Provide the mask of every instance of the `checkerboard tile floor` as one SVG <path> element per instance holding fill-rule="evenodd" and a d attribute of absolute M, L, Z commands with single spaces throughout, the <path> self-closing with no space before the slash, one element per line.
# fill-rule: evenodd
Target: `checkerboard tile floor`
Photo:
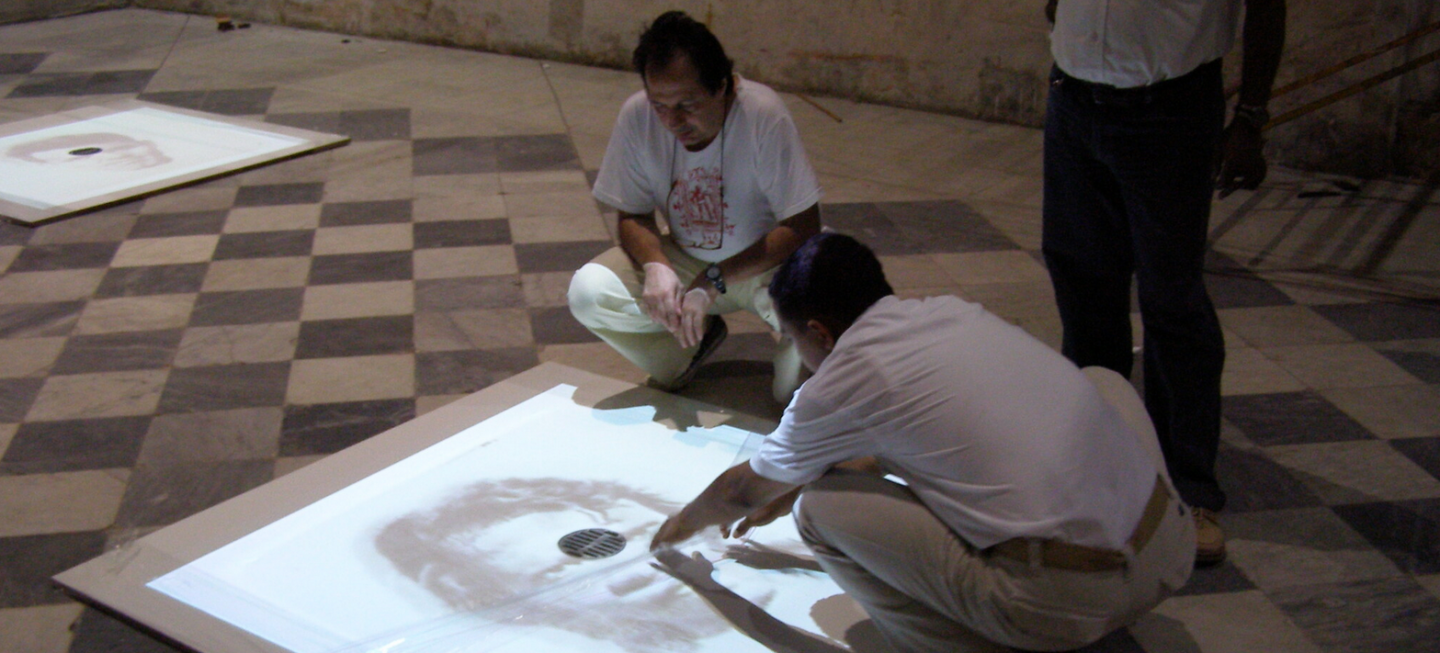
<path fill-rule="evenodd" d="M 0 650 L 23 653 L 171 650 L 167 645 L 63 595 L 48 576 L 529 367 L 550 359 L 635 382 L 641 375 L 573 322 L 563 304 L 569 273 L 611 243 L 613 217 L 587 193 L 620 101 L 639 86 L 631 73 L 264 26 L 220 34 L 201 16 L 127 10 L 0 27 L 0 122 L 116 99 L 130 98 L 350 135 L 350 145 L 37 227 L 0 225 Z M 1433 249 L 1440 223 L 1434 188 L 1373 181 L 1341 194 L 1331 179 L 1278 170 L 1264 188 L 1217 203 L 1211 284 L 1229 343 L 1221 475 L 1232 499 L 1223 520 L 1231 535 L 1229 562 L 1197 573 L 1186 590 L 1137 624 L 1090 648 L 1094 651 L 1430 652 L 1440 640 L 1440 316 Z M 1046 273 L 1038 257 L 1040 136 L 1033 130 L 826 99 L 839 121 L 787 96 L 826 192 L 825 222 L 872 244 L 902 295 L 953 293 L 978 301 L 1054 345 L 1060 335 Z M 771 337 L 759 321 L 738 318 L 730 339 L 685 394 L 763 416 L 779 415 L 767 392 Z"/>

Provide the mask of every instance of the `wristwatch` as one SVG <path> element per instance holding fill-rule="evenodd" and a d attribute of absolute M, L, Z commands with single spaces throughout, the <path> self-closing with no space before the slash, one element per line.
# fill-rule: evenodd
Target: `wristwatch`
<path fill-rule="evenodd" d="M 704 269 L 703 274 L 706 279 L 715 287 L 720 294 L 726 294 L 726 285 L 719 266 L 715 263 L 711 263 Z"/>

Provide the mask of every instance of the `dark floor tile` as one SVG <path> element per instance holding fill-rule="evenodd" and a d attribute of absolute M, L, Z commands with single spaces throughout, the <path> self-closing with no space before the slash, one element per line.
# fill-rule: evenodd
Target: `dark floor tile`
<path fill-rule="evenodd" d="M 0 53 L 0 75 L 24 75 L 33 72 L 50 53 Z"/>
<path fill-rule="evenodd" d="M 1234 424 L 1252 441 L 1261 445 L 1302 444 L 1367 439 L 1374 437 L 1370 432 L 1320 395 L 1311 391 L 1305 392 L 1226 396 L 1223 405 L 1224 417 Z"/>
<path fill-rule="evenodd" d="M 190 212 L 140 215 L 131 229 L 128 238 L 168 237 L 191 235 L 221 234 L 227 215 L 227 211 L 198 211 Z"/>
<path fill-rule="evenodd" d="M 70 603 L 71 599 L 50 580 L 52 576 L 94 558 L 103 552 L 105 544 L 105 533 L 98 531 L 0 538 L 0 582 L 0 609 L 19 608 Z"/>
<path fill-rule="evenodd" d="M 1268 597 L 1324 651 L 1343 651 L 1347 653 L 1432 653 L 1440 639 L 1440 601 L 1409 577 L 1314 585 L 1301 585 L 1269 592 Z"/>
<path fill-rule="evenodd" d="M 1440 338 L 1440 306 L 1433 302 L 1429 303 L 1401 304 L 1373 302 L 1375 303 L 1323 305 L 1311 307 L 1314 311 L 1348 332 L 1359 340 L 1368 342 L 1379 341 Z"/>
<path fill-rule="evenodd" d="M 326 133 L 337 134 L 342 133 L 340 112 L 309 112 L 305 113 L 292 113 L 270 114 L 265 117 L 265 121 L 269 123 Z"/>
<path fill-rule="evenodd" d="M 1440 437 L 1423 437 L 1421 438 L 1398 439 L 1389 441 L 1392 446 L 1436 478 L 1440 480 Z"/>
<path fill-rule="evenodd" d="M 87 242 L 77 243 L 42 245 L 33 245 L 25 247 L 6 270 L 7 273 L 79 269 L 104 268 L 109 264 L 119 246 L 117 242 Z"/>
<path fill-rule="evenodd" d="M 615 245 L 609 241 L 577 241 L 575 242 L 518 244 L 514 246 L 519 270 L 523 273 L 552 272 L 572 272 Z"/>
<path fill-rule="evenodd" d="M 95 298 L 101 298 L 196 293 L 201 290 L 208 268 L 206 263 L 116 268 L 108 270 L 94 294 Z"/>
<path fill-rule="evenodd" d="M 108 94 L 124 94 L 141 93 L 157 70 L 121 70 L 119 71 L 104 71 L 92 73 L 81 94 L 89 95 Z"/>
<path fill-rule="evenodd" d="M 33 378 L 0 378 L 0 423 L 16 423 L 22 421 L 39 391 L 45 379 Z"/>
<path fill-rule="evenodd" d="M 166 643 L 161 639 L 96 609 L 87 607 L 73 627 L 73 637 L 67 653 L 189 653 L 186 649 Z"/>
<path fill-rule="evenodd" d="M 152 70 L 124 70 L 87 73 L 43 74 L 32 74 L 22 83 L 10 92 L 7 97 L 14 98 L 109 94 L 129 94 L 141 92 L 156 71 Z"/>
<path fill-rule="evenodd" d="M 150 422 L 150 417 L 122 417 L 23 423 L 18 429 L 0 464 L 7 474 L 30 474 L 97 469 L 130 467 L 135 464 Z"/>
<path fill-rule="evenodd" d="M 308 283 L 314 285 L 405 280 L 413 279 L 413 253 L 408 251 L 314 256 L 312 260 Z"/>
<path fill-rule="evenodd" d="M 1208 272 L 1203 276 L 1214 306 L 1218 309 L 1246 308 L 1290 305 L 1295 303 L 1290 297 L 1267 282 L 1246 272 L 1220 273 Z"/>
<path fill-rule="evenodd" d="M 537 345 L 562 344 L 596 342 L 600 339 L 578 322 L 566 306 L 552 307 L 529 308 L 529 314 L 533 336 Z"/>
<path fill-rule="evenodd" d="M 519 307 L 524 305 L 523 289 L 518 277 L 514 275 L 487 277 L 471 277 L 421 280 L 415 282 L 415 307 L 417 312 L 444 311 L 479 308 L 500 308 Z"/>
<path fill-rule="evenodd" d="M 414 319 L 410 316 L 395 316 L 324 320 L 301 322 L 295 359 L 330 358 L 375 355 L 411 352 L 414 347 Z"/>
<path fill-rule="evenodd" d="M 1175 596 L 1194 596 L 1212 594 L 1230 593 L 1254 589 L 1255 585 L 1241 570 L 1229 561 L 1212 566 L 1196 568 L 1185 585 L 1177 592 Z"/>
<path fill-rule="evenodd" d="M 291 406 L 286 406 L 280 439 L 280 456 L 318 455 L 334 453 L 415 418 L 415 403 L 413 399 L 382 400 Z"/>
<path fill-rule="evenodd" d="M 0 338 L 14 338 L 56 336 L 68 335 L 86 305 L 83 301 L 67 302 L 23 304 L 0 304 Z"/>
<path fill-rule="evenodd" d="M 347 226 L 410 222 L 412 216 L 412 200 L 380 200 L 369 201 L 334 203 L 323 204 L 320 220 L 320 227 Z"/>
<path fill-rule="evenodd" d="M 339 112 L 338 131 L 356 141 L 409 139 L 411 134 L 410 110 L 406 108 L 396 109 L 350 110 Z"/>
<path fill-rule="evenodd" d="M 224 115 L 261 115 L 266 113 L 275 88 L 257 88 L 255 89 L 231 89 L 144 93 L 136 99 L 190 109 Z"/>
<path fill-rule="evenodd" d="M 304 288 L 282 288 L 257 290 L 202 293 L 198 296 L 189 322 L 189 326 L 211 326 L 295 321 L 299 319 L 304 293 Z"/>
<path fill-rule="evenodd" d="M 35 231 L 35 227 L 10 222 L 4 220 L 0 220 L 0 246 L 4 246 L 25 245 Z"/>
<path fill-rule="evenodd" d="M 239 187 L 233 206 L 265 206 L 318 203 L 323 199 L 324 182 L 274 184 Z"/>
<path fill-rule="evenodd" d="M 503 172 L 519 172 L 553 170 L 577 170 L 581 168 L 578 155 L 569 137 L 563 134 L 531 135 L 498 137 L 495 144 L 499 170 Z"/>
<path fill-rule="evenodd" d="M 290 363 L 286 362 L 242 364 L 174 369 L 170 373 L 159 403 L 158 412 L 165 413 L 216 411 L 235 408 L 279 406 L 284 403 L 289 379 Z"/>
<path fill-rule="evenodd" d="M 1383 502 L 1337 506 L 1331 509 L 1401 569 L 1412 574 L 1429 574 L 1440 573 L 1440 498 L 1394 502 Z"/>
<path fill-rule="evenodd" d="M 314 238 L 314 230 L 295 230 L 291 231 L 271 231 L 244 233 L 231 233 L 221 235 L 212 259 L 216 260 L 277 257 L 308 256 L 312 250 Z"/>
<path fill-rule="evenodd" d="M 268 460 L 249 460 L 245 461 L 195 462 L 147 465 L 136 468 L 130 479 L 116 517 L 116 526 L 123 527 L 161 526 L 173 523 L 261 485 L 272 479 L 274 463 Z"/>
<path fill-rule="evenodd" d="M 499 171 L 497 147 L 494 138 L 476 137 L 448 137 L 444 138 L 417 138 L 412 143 L 412 170 L 414 176 L 491 173 Z"/>
<path fill-rule="evenodd" d="M 824 225 L 838 232 L 855 238 L 870 247 L 878 256 L 916 254 L 914 246 L 900 231 L 890 219 L 874 203 L 823 204 L 821 214 Z"/>
<path fill-rule="evenodd" d="M 1216 472 L 1221 488 L 1227 493 L 1226 512 L 1242 512 L 1319 506 L 1324 503 L 1302 481 L 1294 477 L 1288 469 L 1262 454 L 1259 450 L 1244 450 L 1221 443 L 1217 457 Z"/>
<path fill-rule="evenodd" d="M 51 370 L 50 374 L 72 374 L 126 370 L 159 369 L 167 367 L 173 358 L 180 342 L 183 331 L 176 329 L 161 331 L 142 331 L 73 336 L 67 340 Z"/>
<path fill-rule="evenodd" d="M 1074 650 L 1069 653 L 1147 653 L 1145 649 L 1125 627 L 1108 634 L 1092 644 Z"/>
<path fill-rule="evenodd" d="M 762 361 L 766 363 L 772 362 L 777 347 L 774 338 L 767 333 L 731 333 L 711 357 L 712 361 L 726 361 L 739 360 Z"/>
<path fill-rule="evenodd" d="M 511 235 L 508 220 L 502 219 L 423 222 L 414 224 L 414 247 L 418 249 L 448 247 L 511 244 Z"/>
<path fill-rule="evenodd" d="M 1378 345 L 1373 348 L 1387 358 L 1404 369 L 1412 375 L 1427 383 L 1434 384 L 1440 384 L 1440 348 L 1430 352 L 1422 349 L 1406 349 L 1387 347 L 1382 345 Z"/>
<path fill-rule="evenodd" d="M 1018 245 L 997 229 L 966 203 L 952 200 L 878 203 L 878 207 L 912 245 L 911 253 L 974 252 L 1021 249 Z"/>
<path fill-rule="evenodd" d="M 485 350 L 469 350 L 419 353 L 416 357 L 416 382 L 419 395 L 467 394 L 474 392 L 536 366 L 539 362 L 535 348 L 529 347 Z"/>

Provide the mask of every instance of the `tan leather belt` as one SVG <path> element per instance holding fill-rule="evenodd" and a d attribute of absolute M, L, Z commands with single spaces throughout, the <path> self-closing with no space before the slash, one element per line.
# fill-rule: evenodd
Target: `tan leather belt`
<path fill-rule="evenodd" d="M 1123 569 L 1126 564 L 1126 556 L 1123 552 L 1074 544 L 1056 540 L 1028 538 L 1015 538 L 995 545 L 986 550 L 986 554 L 1006 558 L 1030 564 L 1032 552 L 1038 557 L 1037 565 L 1054 569 L 1085 572 L 1109 571 Z M 1142 517 L 1128 541 L 1132 551 L 1137 554 L 1148 544 L 1158 528 L 1169 503 L 1169 493 L 1163 479 L 1157 476 L 1153 490 Z"/>

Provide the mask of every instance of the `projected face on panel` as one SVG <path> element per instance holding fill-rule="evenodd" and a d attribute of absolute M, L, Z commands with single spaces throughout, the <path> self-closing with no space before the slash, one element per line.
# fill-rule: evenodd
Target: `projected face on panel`
<path fill-rule="evenodd" d="M 5 156 L 16 160 L 43 165 L 57 165 L 74 168 L 121 171 L 138 170 L 171 163 L 172 159 L 161 152 L 155 141 L 138 139 L 116 133 L 97 132 L 93 133 L 60 135 L 14 145 L 5 151 Z"/>
<path fill-rule="evenodd" d="M 533 598 L 524 614 L 524 624 L 557 628 L 591 638 L 612 641 L 629 650 L 687 650 L 697 641 L 721 633 L 725 625 L 709 617 L 707 607 L 681 584 L 640 561 L 605 569 L 606 559 L 584 559 L 565 554 L 556 543 L 565 535 L 581 529 L 602 528 L 624 535 L 628 547 L 644 548 L 666 515 L 682 506 L 617 482 L 562 479 L 511 479 L 477 482 L 444 506 L 407 515 L 383 528 L 375 540 L 377 550 L 401 572 L 456 609 L 470 611 Z"/>

